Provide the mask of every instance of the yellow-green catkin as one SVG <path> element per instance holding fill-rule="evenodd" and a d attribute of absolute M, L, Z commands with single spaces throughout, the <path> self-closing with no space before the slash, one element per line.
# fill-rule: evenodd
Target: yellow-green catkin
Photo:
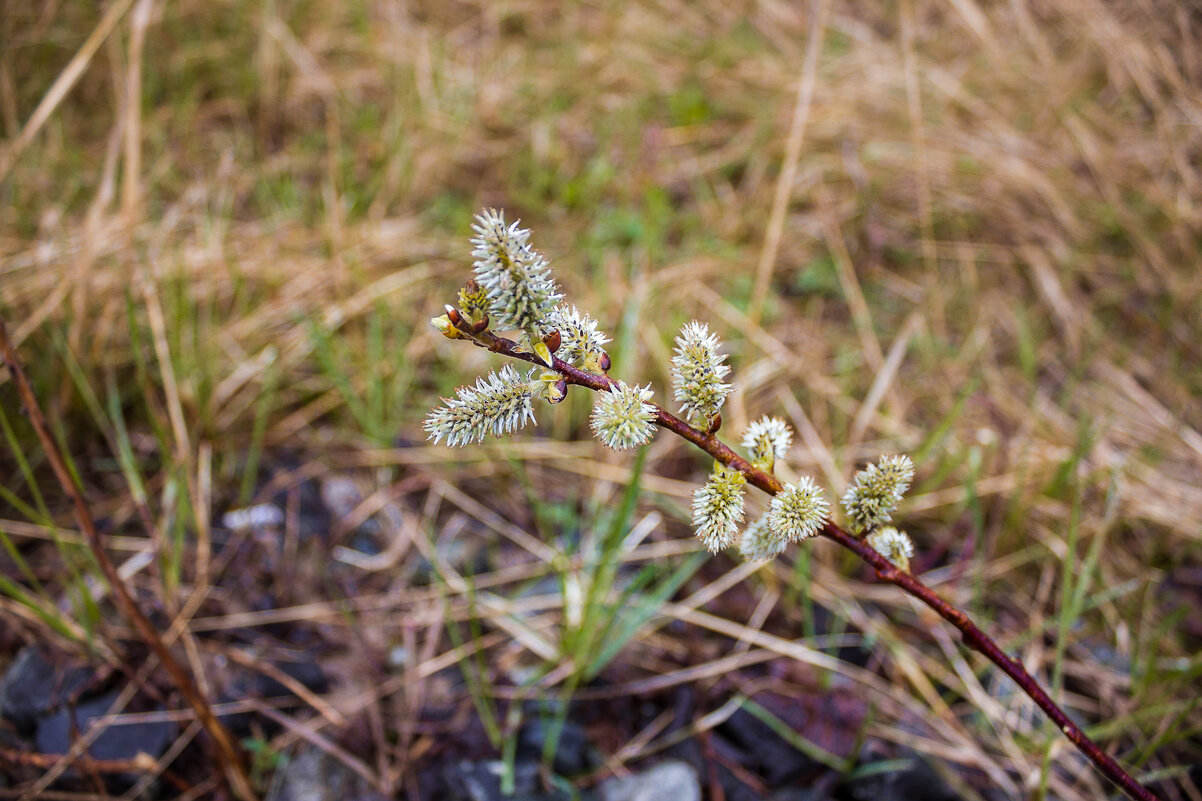
<path fill-rule="evenodd" d="M 791 542 L 797 542 L 816 535 L 826 520 L 829 507 L 825 499 L 824 492 L 808 476 L 803 478 L 796 484 L 787 485 L 772 499 L 769 510 L 770 524 L 778 535 Z"/>
<path fill-rule="evenodd" d="M 737 542 L 740 525 L 744 518 L 744 492 L 746 476 L 717 462 L 708 481 L 694 492 L 692 506 L 693 523 L 697 537 L 710 551 L 715 553 L 733 545 Z"/>

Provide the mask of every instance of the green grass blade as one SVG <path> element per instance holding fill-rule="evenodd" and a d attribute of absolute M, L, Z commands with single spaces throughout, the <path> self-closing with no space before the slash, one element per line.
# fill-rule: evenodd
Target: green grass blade
<path fill-rule="evenodd" d="M 620 631 L 611 633 L 587 666 L 586 679 L 595 678 L 629 641 L 649 621 L 658 614 L 660 607 L 677 592 L 686 581 L 693 576 L 703 563 L 711 556 L 707 552 L 693 554 L 664 579 L 654 592 L 644 597 L 635 605 L 625 607 L 625 613 L 615 619 L 615 625 L 620 625 Z"/>

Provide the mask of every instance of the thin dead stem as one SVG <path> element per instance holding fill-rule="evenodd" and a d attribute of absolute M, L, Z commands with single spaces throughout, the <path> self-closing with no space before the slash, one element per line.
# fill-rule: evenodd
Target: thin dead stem
<path fill-rule="evenodd" d="M 215 715 L 210 704 L 198 689 L 194 681 L 175 658 L 150 620 L 137 605 L 104 548 L 104 543 L 81 492 L 77 486 L 52 434 L 4 323 L 0 319 L 0 357 L 8 368 L 29 421 L 34 429 L 64 494 L 71 501 L 78 524 L 96 561 L 109 584 L 118 607 L 158 658 L 187 702 L 193 709 L 212 740 L 215 758 L 220 765 L 234 795 L 243 801 L 253 801 L 255 796 L 239 752 L 229 732 Z"/>

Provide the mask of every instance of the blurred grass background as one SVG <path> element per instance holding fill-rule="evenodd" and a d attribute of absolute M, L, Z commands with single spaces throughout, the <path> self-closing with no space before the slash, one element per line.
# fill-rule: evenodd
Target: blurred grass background
<path fill-rule="evenodd" d="M 200 654 L 215 631 L 265 623 L 207 562 L 211 528 L 221 513 L 307 481 L 349 476 L 362 497 L 319 545 L 299 543 L 260 582 L 276 588 L 275 618 L 318 627 L 344 663 L 343 721 L 379 711 L 380 726 L 326 733 L 373 742 L 378 786 L 395 789 L 438 740 L 417 730 L 424 681 L 471 650 L 479 655 L 466 690 L 497 744 L 513 729 L 497 711 L 513 693 L 569 694 L 600 674 L 621 687 L 681 673 L 720 709 L 731 658 L 787 661 L 799 636 L 821 657 L 845 634 L 872 652 L 867 667 L 815 658 L 808 672 L 770 674 L 793 694 L 820 693 L 841 675 L 876 687 L 864 731 L 931 757 L 966 798 L 986 786 L 1071 799 L 1106 796 L 1069 747 L 927 614 L 818 543 L 757 572 L 723 556 L 699 563 L 688 531 L 688 496 L 709 465 L 666 435 L 651 445 L 640 470 L 589 439 L 586 397 L 540 413 L 539 431 L 461 451 L 422 447 L 421 420 L 431 405 L 490 366 L 486 354 L 439 338 L 428 324 L 468 275 L 470 215 L 493 205 L 532 228 L 567 296 L 613 336 L 614 375 L 664 388 L 672 336 L 694 316 L 720 332 L 735 370 L 726 437 L 763 412 L 786 415 L 799 435 L 789 466 L 838 492 L 856 467 L 884 452 L 912 453 L 920 480 L 901 518 L 920 550 L 914 567 L 1047 680 L 1110 750 L 1149 776 L 1175 781 L 1202 758 L 1198 686 L 1202 640 L 1202 270 L 1202 11 L 1168 0 L 1070 0 L 843 2 L 305 2 L 301 0 L 6 2 L 0 35 L 0 310 L 130 580 L 147 599 L 184 623 Z M 11 639 L 90 643 L 106 613 L 69 516 L 8 383 L 0 387 L 3 616 Z M 357 669 L 403 641 L 412 654 L 392 684 Z M 346 552 L 357 523 L 379 519 L 383 552 L 365 561 Z M 459 537 L 493 555 L 471 570 L 445 562 L 439 549 Z M 609 771 L 655 749 L 618 727 Z M 585 633 L 634 597 L 621 639 Z M 522 615 L 517 593 L 555 575 Z M 413 589 L 423 559 L 434 590 Z M 630 584 L 620 576 L 650 561 L 652 570 Z"/>

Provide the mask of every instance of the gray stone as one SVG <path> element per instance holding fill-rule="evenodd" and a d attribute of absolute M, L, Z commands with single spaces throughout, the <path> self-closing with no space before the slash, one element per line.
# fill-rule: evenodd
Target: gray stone
<path fill-rule="evenodd" d="M 113 722 L 95 736 L 87 750 L 88 755 L 97 760 L 132 760 L 142 752 L 156 759 L 163 754 L 175 738 L 176 728 L 172 722 L 164 720 L 124 724 Z M 75 731 L 82 735 L 88 732 L 93 721 L 108 714 L 119 693 L 112 692 L 78 703 L 73 710 L 63 709 L 38 721 L 34 737 L 37 750 L 44 754 L 65 754 L 70 749 Z M 110 786 L 123 789 L 134 784 L 140 778 L 133 773 L 109 775 L 108 779 Z"/>
<path fill-rule="evenodd" d="M 57 710 L 62 702 L 81 689 L 91 680 L 93 672 L 85 667 L 67 665 L 64 660 L 49 658 L 45 652 L 34 646 L 28 646 L 19 652 L 0 683 L 0 715 L 11 722 L 18 731 L 28 735 L 34 730 L 37 718 Z"/>
<path fill-rule="evenodd" d="M 222 526 L 231 530 L 238 530 L 246 528 L 258 530 L 281 527 L 285 521 L 284 511 L 279 507 L 273 504 L 259 504 L 253 506 L 235 509 L 225 512 L 222 517 Z"/>
<path fill-rule="evenodd" d="M 480 761 L 461 760 L 446 765 L 443 776 L 448 801 L 568 801 L 568 794 L 556 791 L 544 792 L 539 790 L 539 763 L 529 760 L 517 760 L 514 765 L 514 791 L 512 795 L 504 795 L 501 791 L 501 780 L 504 770 L 504 763 L 498 760 Z"/>
<path fill-rule="evenodd" d="M 571 721 L 566 721 L 559 731 L 552 766 L 555 772 L 563 776 L 574 776 L 586 772 L 593 764 L 586 732 L 582 727 Z M 517 750 L 518 755 L 536 761 L 540 761 L 548 738 L 553 728 L 553 721 L 542 717 L 536 717 L 523 725 L 518 733 Z"/>
<path fill-rule="evenodd" d="M 345 801 L 366 794 L 366 782 L 343 763 L 317 748 L 305 747 L 294 755 L 276 773 L 266 801 Z"/>
<path fill-rule="evenodd" d="M 334 520 L 339 521 L 346 519 L 363 500 L 363 496 L 354 480 L 348 476 L 332 475 L 324 478 L 320 485 L 320 495 L 325 506 Z"/>
<path fill-rule="evenodd" d="M 598 789 L 600 801 L 701 801 L 701 788 L 697 775 L 691 766 L 681 761 L 666 761 L 640 773 L 624 777 L 614 777 L 602 782 Z"/>
<path fill-rule="evenodd" d="M 816 763 L 780 736 L 767 724 L 741 707 L 718 727 L 718 732 L 738 750 L 738 763 L 763 779 L 769 786 L 778 787 L 792 782 L 816 768 Z"/>

